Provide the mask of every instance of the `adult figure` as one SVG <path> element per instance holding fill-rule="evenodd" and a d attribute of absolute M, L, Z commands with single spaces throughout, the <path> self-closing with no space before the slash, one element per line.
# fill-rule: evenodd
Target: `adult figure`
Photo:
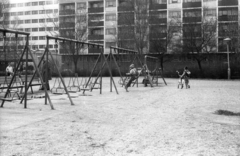
<path fill-rule="evenodd" d="M 43 62 L 42 71 L 42 75 L 43 81 L 46 85 L 48 91 L 49 89 L 50 91 L 49 80 L 51 80 L 51 72 L 50 65 L 51 64 L 47 63 L 48 62 L 44 60 Z M 44 90 L 43 85 L 41 89 L 42 90 Z"/>

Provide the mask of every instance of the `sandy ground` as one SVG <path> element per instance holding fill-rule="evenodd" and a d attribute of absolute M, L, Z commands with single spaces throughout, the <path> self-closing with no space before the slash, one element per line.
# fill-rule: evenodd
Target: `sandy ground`
<path fill-rule="evenodd" d="M 214 80 L 190 80 L 191 89 L 177 89 L 178 79 L 165 79 L 169 85 L 165 86 L 160 79 L 161 84 L 155 88 L 145 87 L 141 84 L 137 87 L 129 88 L 129 92 L 125 92 L 125 90 L 117 84 L 119 95 L 113 90 L 113 92 L 109 92 L 109 78 L 103 78 L 103 94 L 99 95 L 99 90 L 95 90 L 87 93 L 93 96 L 81 96 L 72 98 L 75 105 L 71 106 L 69 101 L 66 95 L 52 95 L 51 97 L 55 110 L 51 110 L 49 105 L 44 105 L 44 98 L 38 98 L 28 101 L 28 108 L 24 109 L 22 104 L 17 101 L 5 103 L 3 108 L 0 108 L 0 155 L 5 156 L 114 156 L 223 156 L 240 156 L 240 116 L 230 116 L 218 115 L 213 112 L 220 109 L 236 112 L 240 112 L 240 81 Z M 118 78 L 114 78 L 116 83 Z M 74 96 L 77 94 L 70 94 Z"/>

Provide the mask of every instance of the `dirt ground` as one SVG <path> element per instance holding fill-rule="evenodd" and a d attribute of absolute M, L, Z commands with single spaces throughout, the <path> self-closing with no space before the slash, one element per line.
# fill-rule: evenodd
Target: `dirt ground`
<path fill-rule="evenodd" d="M 99 90 L 85 93 L 93 96 L 75 96 L 82 93 L 71 93 L 72 99 L 75 105 L 71 106 L 69 100 L 66 95 L 51 95 L 52 102 L 54 106 L 55 110 L 51 110 L 49 105 L 44 105 L 44 98 L 36 98 L 28 101 L 28 108 L 24 109 L 23 105 L 17 101 L 5 103 L 3 108 L 0 108 L 0 156 L 107 156 L 240 156 L 240 116 L 227 116 L 213 113 L 218 110 L 226 110 L 234 112 L 240 112 L 240 80 L 202 80 L 194 79 L 190 80 L 191 89 L 177 89 L 178 79 L 166 79 L 167 85 L 166 87 L 161 79 L 158 87 L 145 87 L 141 84 L 137 87 L 130 88 L 128 93 L 117 82 L 119 78 L 114 78 L 119 94 L 117 95 L 113 87 L 113 92 L 109 92 L 109 78 L 103 78 L 103 93 L 99 95 Z"/>

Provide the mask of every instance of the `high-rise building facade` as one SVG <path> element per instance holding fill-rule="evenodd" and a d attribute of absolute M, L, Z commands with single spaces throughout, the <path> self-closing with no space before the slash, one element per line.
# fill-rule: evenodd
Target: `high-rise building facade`
<path fill-rule="evenodd" d="M 239 22 L 240 2 L 237 0 L 134 0 L 106 0 L 50 0 L 46 1 L 28 0 L 20 0 L 16 1 L 10 1 L 9 8 L 2 16 L 9 18 L 5 22 L 9 27 L 24 31 L 31 32 L 31 39 L 30 44 L 33 49 L 38 49 L 42 50 L 46 45 L 45 34 L 54 35 L 59 35 L 63 37 L 75 39 L 85 42 L 91 42 L 101 44 L 105 47 L 104 52 L 108 54 L 110 46 L 116 46 L 130 49 L 134 49 L 143 53 L 161 51 L 167 51 L 171 53 L 174 49 L 172 45 L 168 43 L 169 35 L 178 42 L 189 42 L 191 32 L 190 28 L 192 29 L 196 38 L 203 36 L 203 33 L 197 33 L 203 30 L 202 22 L 208 19 L 213 23 L 212 21 L 216 20 L 216 29 L 214 29 L 215 41 L 216 43 L 214 48 L 207 47 L 210 51 L 226 52 L 226 46 L 223 41 L 225 37 L 230 37 L 232 41 L 232 51 L 240 51 L 237 47 L 239 44 Z M 83 53 L 94 53 L 99 51 L 95 49 L 85 48 Z M 56 46 L 54 41 L 49 44 L 52 51 Z M 163 44 L 160 49 L 155 46 L 159 43 Z M 0 20 L 1 24 L 3 24 L 3 20 Z"/>
<path fill-rule="evenodd" d="M 31 49 L 35 50 L 39 50 L 43 51 L 46 45 L 46 35 L 58 35 L 58 14 L 59 8 L 58 0 L 3 0 L 1 2 L 2 7 L 1 8 L 0 26 L 4 28 L 12 29 L 20 31 L 30 32 L 30 38 L 29 44 Z M 24 37 L 18 36 L 19 45 L 18 48 L 19 50 L 23 48 L 24 42 Z M 15 36 L 6 36 L 6 42 L 15 42 L 16 39 Z M 52 51 L 56 48 L 54 41 L 51 41 L 49 47 Z M 0 49 L 3 50 L 3 39 L 1 36 L 0 45 Z M 12 48 L 10 44 L 6 44 L 5 49 L 10 49 Z"/>

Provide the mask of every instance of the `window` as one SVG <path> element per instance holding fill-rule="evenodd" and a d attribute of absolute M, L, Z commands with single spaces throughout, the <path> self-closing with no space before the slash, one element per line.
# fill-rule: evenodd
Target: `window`
<path fill-rule="evenodd" d="M 47 15 L 48 14 L 53 13 L 53 10 L 46 10 Z"/>
<path fill-rule="evenodd" d="M 186 17 L 201 17 L 201 11 L 188 11 L 184 12 L 183 16 Z"/>
<path fill-rule="evenodd" d="M 26 33 L 27 32 L 31 32 L 31 28 L 25 28 Z"/>
<path fill-rule="evenodd" d="M 203 2 L 213 1 L 217 1 L 215 0 L 203 0 Z"/>
<path fill-rule="evenodd" d="M 39 40 L 45 40 L 46 36 L 39 36 Z"/>
<path fill-rule="evenodd" d="M 176 3 L 181 3 L 181 0 L 169 0 L 169 4 Z"/>
<path fill-rule="evenodd" d="M 181 18 L 181 11 L 169 11 L 169 17 L 172 18 Z"/>
<path fill-rule="evenodd" d="M 45 10 L 39 10 L 39 14 L 45 14 Z"/>
<path fill-rule="evenodd" d="M 32 23 L 38 23 L 38 19 L 32 19 Z"/>
<path fill-rule="evenodd" d="M 32 15 L 38 14 L 38 11 L 36 10 L 34 11 L 32 11 Z"/>
<path fill-rule="evenodd" d="M 45 45 L 39 45 L 39 49 L 44 49 L 45 47 Z"/>
<path fill-rule="evenodd" d="M 39 5 L 45 5 L 45 1 L 41 1 L 40 0 Z"/>
<path fill-rule="evenodd" d="M 11 8 L 16 7 L 16 4 L 10 4 L 10 6 Z"/>
<path fill-rule="evenodd" d="M 205 11 L 205 15 L 208 16 L 216 16 L 216 9 L 209 9 Z"/>
<path fill-rule="evenodd" d="M 18 23 L 14 20 L 15 21 L 11 21 L 11 24 L 15 24 Z"/>
<path fill-rule="evenodd" d="M 16 16 L 18 14 L 15 12 L 11 12 L 10 16 L 11 15 L 12 16 Z"/>
<path fill-rule="evenodd" d="M 92 35 L 103 35 L 103 29 L 95 29 L 93 30 L 92 31 Z"/>
<path fill-rule="evenodd" d="M 160 4 L 167 4 L 167 0 L 153 0 L 153 3 Z"/>
<path fill-rule="evenodd" d="M 163 18 L 167 18 L 167 13 L 165 12 L 162 12 L 158 13 L 158 18 L 162 19 Z"/>
<path fill-rule="evenodd" d="M 54 27 L 54 31 L 58 31 L 59 30 L 58 27 Z"/>
<path fill-rule="evenodd" d="M 25 20 L 25 24 L 31 23 L 31 20 Z"/>
<path fill-rule="evenodd" d="M 114 28 L 107 28 L 106 31 L 106 35 L 115 35 L 116 33 L 116 29 Z"/>
<path fill-rule="evenodd" d="M 23 24 L 25 22 L 22 20 L 18 20 L 18 24 Z"/>
<path fill-rule="evenodd" d="M 38 36 L 32 36 L 32 40 L 38 40 Z"/>
<path fill-rule="evenodd" d="M 38 30 L 38 28 L 32 28 L 32 32 L 37 32 Z"/>
<path fill-rule="evenodd" d="M 58 0 L 54 0 L 54 4 L 58 4 L 60 2 Z"/>
<path fill-rule="evenodd" d="M 116 7 L 116 1 L 114 0 L 106 0 L 106 7 Z"/>
<path fill-rule="evenodd" d="M 38 2 L 32 2 L 32 6 L 37 6 L 38 4 Z"/>
<path fill-rule="evenodd" d="M 53 4 L 53 2 L 51 1 L 46 1 L 46 4 L 49 5 Z"/>
<path fill-rule="evenodd" d="M 58 13 L 58 9 L 54 9 L 54 13 Z"/>
<path fill-rule="evenodd" d="M 53 27 L 47 27 L 47 31 L 53 31 Z"/>
<path fill-rule="evenodd" d="M 54 18 L 54 22 L 58 22 L 58 18 Z"/>
<path fill-rule="evenodd" d="M 45 19 L 39 19 L 39 23 L 45 23 Z"/>
<path fill-rule="evenodd" d="M 25 15 L 31 15 L 31 11 L 27 11 L 26 10 Z"/>
<path fill-rule="evenodd" d="M 20 16 L 24 14 L 24 12 L 18 12 L 17 14 Z"/>
<path fill-rule="evenodd" d="M 32 45 L 32 49 L 38 49 L 38 45 Z M 34 39 L 33 38 L 33 40 L 34 40 Z"/>
<path fill-rule="evenodd" d="M 20 31 L 24 31 L 24 29 L 23 28 L 19 28 L 16 30 Z"/>
<path fill-rule="evenodd" d="M 17 6 L 19 7 L 23 7 L 24 6 L 23 3 L 18 3 Z"/>
<path fill-rule="evenodd" d="M 237 9 L 227 9 L 223 10 L 219 10 L 219 14 L 217 15 L 221 16 L 225 16 L 230 15 L 228 16 L 234 15 L 238 15 L 238 13 Z"/>
<path fill-rule="evenodd" d="M 5 21 L 5 24 L 10 24 L 10 21 Z"/>
<path fill-rule="evenodd" d="M 77 10 L 86 9 L 86 3 L 77 3 Z"/>
<path fill-rule="evenodd" d="M 106 42 L 106 48 L 110 48 L 110 46 L 115 47 L 116 46 L 116 42 Z"/>
<path fill-rule="evenodd" d="M 47 18 L 47 22 L 53 22 L 53 19 L 51 18 Z"/>
<path fill-rule="evenodd" d="M 39 31 L 45 31 L 45 29 L 46 28 L 43 27 L 39 28 Z M 40 38 L 39 37 L 39 39 L 40 39 Z"/>
<path fill-rule="evenodd" d="M 183 0 L 184 3 L 195 2 L 201 2 L 201 0 Z"/>
<path fill-rule="evenodd" d="M 29 3 L 25 3 L 25 6 L 31 6 L 31 2 L 27 2 Z"/>
<path fill-rule="evenodd" d="M 53 48 L 53 45 L 50 45 L 47 47 L 52 48 Z"/>
<path fill-rule="evenodd" d="M 106 17 L 106 21 L 116 21 L 116 14 L 107 14 Z"/>

